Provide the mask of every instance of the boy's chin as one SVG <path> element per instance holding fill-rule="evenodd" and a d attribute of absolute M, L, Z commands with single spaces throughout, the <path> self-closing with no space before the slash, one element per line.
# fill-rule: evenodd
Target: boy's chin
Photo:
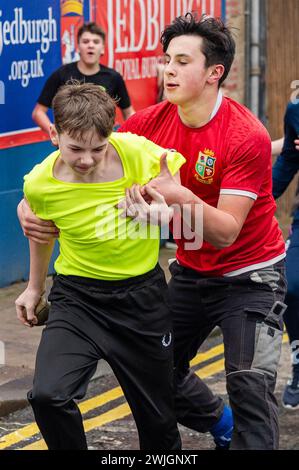
<path fill-rule="evenodd" d="M 83 175 L 82 174 L 86 175 L 92 173 L 92 172 L 94 169 L 94 167 L 88 168 L 87 169 L 78 167 L 75 167 L 71 169 L 76 173 L 79 174 Z"/>
<path fill-rule="evenodd" d="M 174 94 L 173 92 L 169 93 L 166 92 L 165 95 L 166 99 L 172 104 L 176 105 L 180 105 L 184 103 L 184 100 L 180 97 L 179 96 Z"/>

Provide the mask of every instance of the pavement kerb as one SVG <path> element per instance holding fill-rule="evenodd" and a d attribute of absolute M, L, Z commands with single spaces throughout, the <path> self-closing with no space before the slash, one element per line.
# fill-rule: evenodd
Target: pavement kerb
<path fill-rule="evenodd" d="M 27 375 L 20 379 L 10 381 L 1 386 L 0 387 L 0 417 L 6 416 L 11 413 L 24 408 L 29 405 L 26 397 L 29 389 L 30 389 L 33 379 L 33 371 L 32 374 Z M 99 364 L 95 373 L 91 380 L 94 380 L 102 376 L 113 374 L 113 373 L 109 365 L 106 361 L 102 360 Z M 210 336 L 219 336 L 221 333 L 219 328 L 217 326 L 212 332 Z M 25 386 L 21 387 L 23 382 Z M 1 374 L 1 367 L 0 372 Z"/>
<path fill-rule="evenodd" d="M 7 382 L 0 387 L 0 418 L 9 414 L 13 412 L 24 408 L 28 405 L 27 396 L 27 392 L 30 390 L 33 379 L 34 372 L 32 370 L 32 373 L 25 376 L 16 380 L 12 380 Z M 102 360 L 99 364 L 95 373 L 91 380 L 94 380 L 102 376 L 109 375 L 113 373 L 110 367 L 107 362 Z M 1 367 L 0 372 L 1 374 Z"/>

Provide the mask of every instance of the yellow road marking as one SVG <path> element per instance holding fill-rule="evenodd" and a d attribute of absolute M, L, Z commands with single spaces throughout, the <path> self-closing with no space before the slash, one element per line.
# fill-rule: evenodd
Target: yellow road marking
<path fill-rule="evenodd" d="M 119 386 L 85 401 L 79 404 L 79 408 L 82 414 L 86 413 L 92 409 L 99 407 L 124 395 L 121 388 Z M 24 427 L 11 433 L 5 435 L 0 438 L 0 449 L 4 449 L 13 445 L 21 441 L 29 438 L 39 433 L 39 429 L 35 423 L 32 423 Z"/>
<path fill-rule="evenodd" d="M 120 419 L 131 414 L 131 411 L 127 403 L 125 403 L 103 414 L 90 419 L 84 421 L 84 426 L 85 432 L 87 432 L 100 427 L 106 424 Z M 224 360 L 223 358 L 211 364 L 196 371 L 196 373 L 201 379 L 208 377 L 224 370 Z M 27 446 L 20 449 L 21 450 L 47 450 L 47 447 L 43 439 L 41 439 Z"/>
<path fill-rule="evenodd" d="M 119 386 L 110 390 L 85 401 L 79 404 L 79 408 L 82 414 L 84 414 L 93 409 L 102 406 L 107 403 L 111 401 L 115 400 L 123 396 L 123 392 L 120 386 Z"/>
<path fill-rule="evenodd" d="M 130 406 L 126 403 L 123 404 L 101 415 L 89 419 L 84 421 L 84 428 L 86 432 L 87 432 L 93 429 L 104 425 L 111 422 L 112 421 L 122 418 L 131 414 Z"/>
<path fill-rule="evenodd" d="M 118 406 L 107 412 L 93 418 L 84 421 L 84 428 L 85 432 L 87 432 L 100 427 L 106 424 L 123 418 L 131 414 L 131 411 L 127 403 Z M 43 439 L 41 439 L 27 446 L 22 448 L 21 450 L 47 450 L 47 447 Z"/>
<path fill-rule="evenodd" d="M 35 423 L 32 423 L 11 433 L 5 435 L 1 437 L 0 444 L 0 449 L 4 449 L 33 436 L 39 433 L 39 429 Z"/>
<path fill-rule="evenodd" d="M 205 352 L 197 354 L 190 363 L 190 365 L 191 367 L 196 365 L 200 363 L 210 359 L 214 357 L 223 353 L 224 352 L 224 348 L 223 344 L 221 344 L 219 345 L 214 347 Z"/>
<path fill-rule="evenodd" d="M 204 367 L 197 370 L 196 370 L 195 374 L 201 378 L 202 379 L 203 379 L 215 374 L 224 370 L 224 358 L 222 358 Z"/>
<path fill-rule="evenodd" d="M 0 439 L 0 449 L 4 449 L 12 446 L 39 433 L 39 429 L 35 423 L 32 423 L 24 427 L 1 437 Z M 124 394 L 119 386 L 109 391 L 80 403 L 79 407 L 81 412 L 84 414 L 93 409 L 101 406 L 122 396 Z M 223 358 L 196 371 L 195 373 L 203 379 L 224 370 L 224 360 Z M 223 349 L 223 343 L 211 349 L 204 353 L 199 353 L 190 364 L 194 365 L 219 355 Z M 84 422 L 84 425 L 90 421 L 98 419 L 100 420 L 102 416 L 107 416 L 107 413 L 113 412 L 123 406 L 128 406 L 127 404 L 123 404 L 96 418 L 92 418 Z M 286 332 L 283 337 L 283 344 L 289 340 Z M 44 441 L 40 440 L 35 443 L 22 449 L 26 449 L 33 445 L 35 445 Z M 112 419 L 111 418 L 107 422 L 113 421 L 117 419 L 122 419 L 117 417 Z M 101 426 L 102 424 L 98 424 L 88 430 Z M 118 411 L 116 411 L 116 416 L 118 416 Z"/>
<path fill-rule="evenodd" d="M 288 336 L 287 333 L 284 333 L 283 338 L 283 343 L 288 342 L 289 338 L 288 340 Z"/>

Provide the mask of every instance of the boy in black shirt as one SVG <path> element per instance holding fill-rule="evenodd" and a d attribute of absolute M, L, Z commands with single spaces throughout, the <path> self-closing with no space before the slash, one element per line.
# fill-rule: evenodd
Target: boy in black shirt
<path fill-rule="evenodd" d="M 38 99 L 32 114 L 33 119 L 44 131 L 48 133 L 51 122 L 47 115 L 47 111 L 51 107 L 53 99 L 59 88 L 71 79 L 75 79 L 81 82 L 89 82 L 103 86 L 110 95 L 117 100 L 124 119 L 129 118 L 134 112 L 123 78 L 118 72 L 99 63 L 100 57 L 104 54 L 105 33 L 99 26 L 94 23 L 86 23 L 78 30 L 78 44 L 80 55 L 80 61 L 64 65 L 58 69 L 48 78 Z"/>

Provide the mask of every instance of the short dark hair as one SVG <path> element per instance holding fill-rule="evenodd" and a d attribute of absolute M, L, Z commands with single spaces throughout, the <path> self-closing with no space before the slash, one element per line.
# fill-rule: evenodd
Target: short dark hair
<path fill-rule="evenodd" d="M 105 44 L 106 32 L 98 25 L 94 22 L 86 22 L 88 23 L 84 23 L 79 29 L 77 35 L 77 39 L 78 43 L 79 43 L 81 36 L 86 32 L 90 32 L 88 33 L 99 35 L 102 39 Z"/>
<path fill-rule="evenodd" d="M 225 69 L 224 73 L 219 82 L 219 87 L 226 78 L 230 70 L 234 58 L 235 50 L 235 42 L 230 31 L 220 18 L 215 18 L 203 15 L 198 19 L 196 14 L 188 13 L 184 16 L 177 17 L 171 24 L 166 27 L 161 36 L 161 41 L 164 53 L 166 52 L 170 42 L 174 38 L 183 35 L 198 35 L 203 39 L 202 52 L 206 59 L 206 67 L 217 64 L 222 64 Z"/>
<path fill-rule="evenodd" d="M 95 130 L 100 137 L 108 138 L 111 133 L 114 125 L 116 104 L 114 100 L 108 94 L 103 87 L 92 83 L 81 83 L 75 80 L 71 80 L 64 85 L 60 87 L 53 100 L 52 106 L 54 117 L 54 123 L 57 130 L 58 134 L 65 132 L 73 138 L 83 139 L 85 134 L 91 130 Z"/>

